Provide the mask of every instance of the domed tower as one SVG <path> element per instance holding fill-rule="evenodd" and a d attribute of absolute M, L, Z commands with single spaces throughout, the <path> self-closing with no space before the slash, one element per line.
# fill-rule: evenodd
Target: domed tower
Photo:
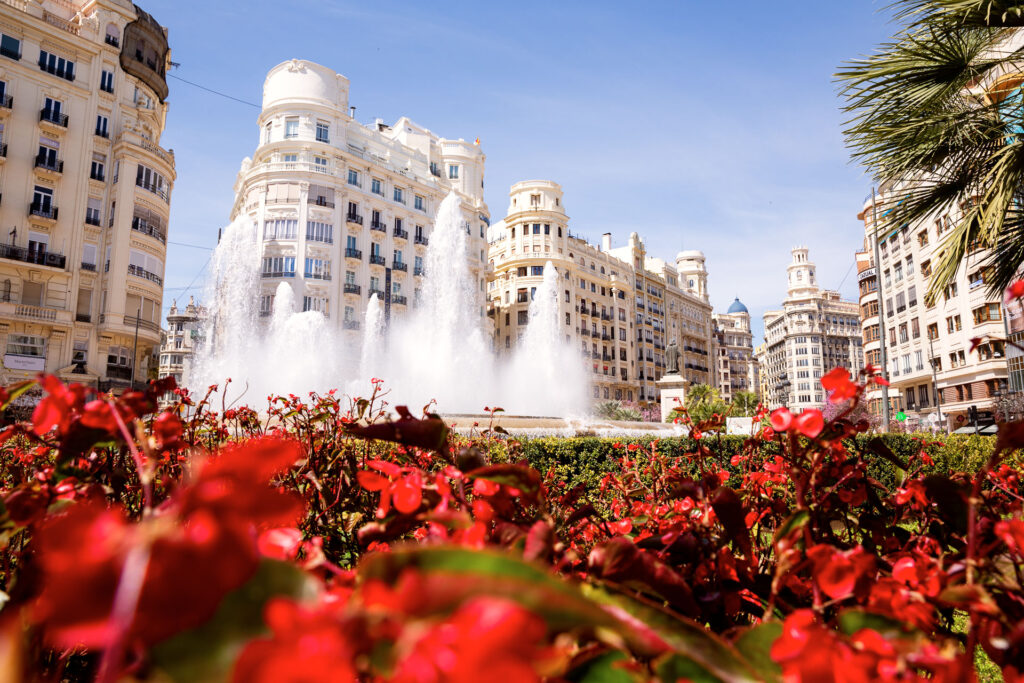
<path fill-rule="evenodd" d="M 739 325 L 739 329 L 750 332 L 750 316 L 747 307 L 736 297 L 734 301 L 727 310 L 727 314 L 733 317 Z"/>
<path fill-rule="evenodd" d="M 812 296 L 817 293 L 819 289 L 816 278 L 814 263 L 809 261 L 809 251 L 807 247 L 799 246 L 792 249 L 793 260 L 787 269 L 788 283 L 787 298 L 798 298 L 806 296 Z"/>
<path fill-rule="evenodd" d="M 708 302 L 708 286 L 707 281 L 708 275 L 705 262 L 705 256 L 702 251 L 696 250 L 678 252 L 676 259 L 676 264 L 680 279 L 680 286 L 684 289 Z"/>

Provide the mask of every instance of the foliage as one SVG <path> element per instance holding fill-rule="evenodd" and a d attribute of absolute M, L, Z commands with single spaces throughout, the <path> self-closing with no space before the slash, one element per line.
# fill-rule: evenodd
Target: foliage
<path fill-rule="evenodd" d="M 995 296 L 1016 277 L 1017 268 L 1024 260 L 1024 213 L 1020 211 L 1024 178 L 1024 143 L 1020 83 L 1021 49 L 1014 30 L 1022 26 L 1024 3 L 992 0 L 896 0 L 893 5 L 903 28 L 872 55 L 846 63 L 838 73 L 851 117 L 845 133 L 854 158 L 866 166 L 879 182 L 906 183 L 889 194 L 891 201 L 877 209 L 888 231 L 935 220 L 947 214 L 960 221 L 944 239 L 933 273 L 928 295 L 931 300 L 952 281 L 966 256 L 981 247 L 991 251 L 985 262 L 990 267 L 989 292 Z"/>
<path fill-rule="evenodd" d="M 760 399 L 756 392 L 740 390 L 732 395 L 730 416 L 735 417 L 752 417 L 756 415 L 760 404 Z"/>
<path fill-rule="evenodd" d="M 687 439 L 613 442 L 600 439 L 515 441 L 491 424 L 471 438 L 456 437 L 435 414 L 385 416 L 378 385 L 367 400 L 344 401 L 333 395 L 273 397 L 261 414 L 247 408 L 216 411 L 203 399 L 179 391 L 179 404 L 157 415 L 155 401 L 173 382 L 114 398 L 42 377 L 46 395 L 30 420 L 2 432 L 2 587 L 10 598 L 0 611 L 0 671 L 8 680 L 477 681 L 483 672 L 493 680 L 650 681 L 968 680 L 978 661 L 1016 680 L 1024 668 L 1024 592 L 1019 572 L 1024 548 L 1020 464 L 1010 453 L 1024 443 L 1024 425 L 1004 425 L 995 441 L 976 437 L 938 445 L 904 436 L 877 438 L 849 419 L 866 385 L 830 372 L 828 379 L 852 408 L 827 422 L 819 411 L 758 413 L 758 435 L 744 440 L 710 435 L 717 423 L 681 418 L 691 432 Z M 20 387 L 0 393 L 3 406 Z"/>
<path fill-rule="evenodd" d="M 623 421 L 643 421 L 643 415 L 638 409 L 624 406 L 621 402 L 612 400 L 613 401 L 604 401 L 597 404 L 594 409 L 596 416 L 610 420 Z"/>

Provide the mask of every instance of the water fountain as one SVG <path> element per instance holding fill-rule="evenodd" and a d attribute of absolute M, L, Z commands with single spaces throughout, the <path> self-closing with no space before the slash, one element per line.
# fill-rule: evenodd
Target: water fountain
<path fill-rule="evenodd" d="M 296 312 L 292 287 L 284 281 L 277 287 L 268 326 L 259 320 L 269 312 L 259 307 L 261 248 L 254 225 L 247 220 L 234 221 L 225 231 L 215 253 L 207 300 L 212 302 L 206 346 L 200 350 L 187 384 L 197 391 L 232 377 L 229 401 L 240 397 L 242 401 L 257 406 L 270 394 L 295 394 L 339 388 L 351 395 L 366 395 L 371 377 L 381 378 L 394 401 L 418 407 L 436 400 L 438 409 L 447 413 L 478 413 L 486 406 L 501 406 L 511 413 L 565 417 L 586 414 L 589 380 L 579 353 L 563 340 L 559 327 L 557 271 L 551 263 L 546 265 L 543 283 L 535 292 L 523 343 L 510 361 L 497 362 L 484 332 L 477 281 L 468 268 L 467 243 L 460 200 L 453 192 L 441 203 L 425 259 L 426 271 L 419 303 L 412 313 L 385 326 L 381 304 L 375 295 L 367 307 L 361 349 L 353 348 L 318 311 Z"/>

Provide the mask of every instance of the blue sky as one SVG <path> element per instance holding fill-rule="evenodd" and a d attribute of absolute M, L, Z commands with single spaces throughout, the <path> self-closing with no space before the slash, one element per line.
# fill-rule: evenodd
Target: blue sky
<path fill-rule="evenodd" d="M 841 61 L 866 53 L 894 31 L 880 0 L 833 0 L 624 2 L 345 2 L 338 0 L 249 1 L 143 0 L 141 5 L 168 28 L 176 76 L 258 105 L 266 72 L 282 60 L 302 57 L 331 67 L 351 79 L 350 100 L 360 121 L 393 121 L 404 114 L 444 137 L 479 139 L 487 156 L 486 197 L 494 221 L 506 214 L 508 187 L 518 180 L 540 178 L 561 182 L 572 229 L 594 240 L 609 231 L 617 247 L 635 230 L 645 239 L 649 253 L 671 259 L 679 249 L 703 249 L 708 259 L 712 304 L 724 311 L 737 295 L 748 305 L 760 333 L 762 313 L 782 300 L 790 247 L 808 245 L 822 284 L 854 297 L 856 279 L 850 268 L 864 235 L 855 217 L 871 183 L 849 159 L 839 130 L 843 119 L 832 75 Z M 230 212 L 237 169 L 257 145 L 256 108 L 216 96 L 172 78 L 164 146 L 175 149 L 178 175 L 172 205 L 165 303 L 200 291 L 210 250 L 179 245 L 212 247 Z"/>

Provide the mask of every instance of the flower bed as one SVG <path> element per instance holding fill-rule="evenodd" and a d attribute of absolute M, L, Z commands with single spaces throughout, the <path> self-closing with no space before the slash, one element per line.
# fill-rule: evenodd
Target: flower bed
<path fill-rule="evenodd" d="M 274 398 L 264 418 L 250 409 L 214 409 L 205 398 L 184 394 L 174 408 L 157 414 L 155 398 L 173 388 L 167 381 L 115 399 L 47 377 L 40 379 L 46 394 L 30 420 L 0 433 L 3 541 L 0 669 L 7 679 L 85 680 L 402 681 L 665 680 L 968 680 L 978 661 L 1014 680 L 1024 668 L 1024 598 L 1019 567 L 1024 544 L 1019 463 L 1011 453 L 1024 443 L 1024 426 L 1003 425 L 995 441 L 948 440 L 941 446 L 915 438 L 870 438 L 843 413 L 827 423 L 817 411 L 776 411 L 755 439 L 713 437 L 714 423 L 692 424 L 695 438 L 619 443 L 598 439 L 514 441 L 490 427 L 469 439 L 453 436 L 439 417 L 399 409 L 399 420 L 387 420 L 379 391 L 359 402 L 324 396 Z M 865 387 L 847 376 L 839 386 L 848 405 L 856 405 Z M 5 407 L 29 386 L 22 384 L 0 394 Z"/>

